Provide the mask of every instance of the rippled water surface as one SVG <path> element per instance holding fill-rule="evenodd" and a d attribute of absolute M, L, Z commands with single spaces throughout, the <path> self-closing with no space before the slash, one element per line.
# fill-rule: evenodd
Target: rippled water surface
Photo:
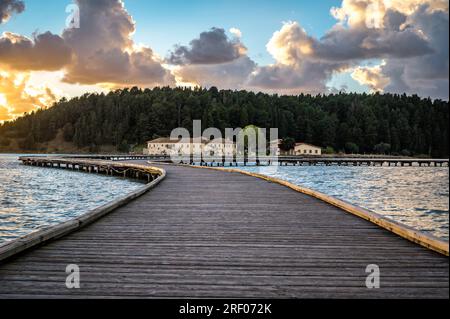
<path fill-rule="evenodd" d="M 341 199 L 356 205 L 376 212 L 420 230 L 448 240 L 449 236 L 449 167 L 368 167 L 308 166 L 256 167 L 240 167 L 240 169 L 263 174 L 279 178 L 300 186 L 304 186 Z"/>
<path fill-rule="evenodd" d="M 142 186 L 142 183 L 115 177 L 109 177 L 100 175 L 75 172 L 69 170 L 24 166 L 17 159 L 19 155 L 8 155 L 0 154 L 0 244 L 43 228 L 69 220 L 122 196 Z"/>

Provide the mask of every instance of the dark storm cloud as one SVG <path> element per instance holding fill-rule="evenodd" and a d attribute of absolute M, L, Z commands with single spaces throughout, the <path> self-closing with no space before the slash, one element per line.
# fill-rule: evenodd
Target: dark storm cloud
<path fill-rule="evenodd" d="M 188 64 L 219 64 L 233 61 L 245 54 L 246 49 L 241 42 L 237 39 L 230 40 L 225 33 L 225 30 L 220 28 L 213 28 L 209 31 L 202 32 L 198 38 L 191 41 L 189 46 L 176 46 L 174 51 L 172 51 L 166 61 L 171 64 L 181 65 Z"/>
<path fill-rule="evenodd" d="M 360 83 L 376 91 L 383 90 L 389 92 L 416 94 L 438 98 L 448 99 L 449 92 L 448 87 L 449 70 L 448 59 L 449 36 L 448 7 L 442 2 L 430 0 L 428 4 L 421 5 L 405 2 L 393 3 L 398 7 L 386 8 L 381 6 L 377 16 L 382 17 L 382 23 L 375 27 L 366 25 L 365 15 L 367 6 L 374 2 L 367 1 L 350 0 L 343 3 L 345 15 L 338 11 L 341 22 L 336 24 L 320 39 L 308 36 L 305 30 L 296 22 L 286 22 L 280 31 L 276 31 L 266 47 L 276 61 L 274 65 L 258 67 L 252 74 L 248 83 L 254 87 L 268 90 L 273 88 L 303 91 L 324 90 L 334 74 L 353 70 L 352 76 Z M 360 66 L 364 61 L 381 60 L 381 64 L 375 67 L 366 67 Z M 408 15 L 399 11 L 410 12 Z"/>
<path fill-rule="evenodd" d="M 314 49 L 317 59 L 339 61 L 359 60 L 392 57 L 398 57 L 405 58 L 424 55 L 434 52 L 427 41 L 417 30 L 410 28 L 403 30 L 375 29 L 366 28 L 336 28 L 329 32 L 319 41 L 315 42 Z"/>
<path fill-rule="evenodd" d="M 49 71 L 58 70 L 71 62 L 72 52 L 61 37 L 48 32 L 35 35 L 33 40 L 23 36 L 7 32 L 0 37 L 0 64 L 9 67 L 10 69 L 26 71 L 35 70 L 45 70 Z"/>
<path fill-rule="evenodd" d="M 440 11 L 428 12 L 425 6 L 417 11 L 410 19 L 427 37 L 429 44 L 433 50 L 433 53 L 408 59 L 396 59 L 388 60 L 386 64 L 383 68 L 383 73 L 390 77 L 390 84 L 384 89 L 390 92 L 416 94 L 423 96 L 428 96 L 445 99 L 449 99 L 449 19 L 448 12 Z"/>
<path fill-rule="evenodd" d="M 13 13 L 20 13 L 24 11 L 25 7 L 23 1 L 13 0 L 0 0 L 0 24 L 4 23 L 5 22 L 10 18 Z"/>
<path fill-rule="evenodd" d="M 131 37 L 135 29 L 135 23 L 126 10 L 122 1 L 118 0 L 77 0 L 80 10 L 80 28 L 66 29 L 63 33 L 63 37 L 68 45 L 72 48 L 75 54 L 74 63 L 67 67 L 64 81 L 71 83 L 80 83 L 85 84 L 108 83 L 114 85 L 144 85 L 148 86 L 161 85 L 171 85 L 175 83 L 174 77 L 162 66 L 161 62 L 151 49 L 147 47 L 136 47 Z"/>

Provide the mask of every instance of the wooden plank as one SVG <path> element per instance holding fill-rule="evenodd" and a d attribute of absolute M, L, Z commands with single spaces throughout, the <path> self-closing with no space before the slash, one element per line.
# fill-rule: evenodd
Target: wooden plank
<path fill-rule="evenodd" d="M 347 202 L 325 194 L 317 191 L 296 185 L 278 178 L 271 177 L 264 175 L 245 171 L 237 169 L 227 169 L 225 171 L 239 173 L 259 178 L 288 187 L 296 191 L 319 199 L 354 215 L 367 220 L 400 236 L 413 242 L 447 256 L 449 256 L 449 243 L 431 235 L 426 234 L 404 224 L 399 223 L 374 212 L 358 207 Z M 209 169 L 218 169 L 216 168 L 206 168 Z M 200 169 L 205 167 L 196 167 Z"/>

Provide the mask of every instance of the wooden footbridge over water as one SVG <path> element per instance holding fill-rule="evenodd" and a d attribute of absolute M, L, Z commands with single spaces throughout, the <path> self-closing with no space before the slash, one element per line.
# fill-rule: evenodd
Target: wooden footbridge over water
<path fill-rule="evenodd" d="M 356 298 L 449 298 L 449 259 L 443 253 L 448 252 L 448 245 L 430 237 L 402 229 L 404 238 L 409 234 L 423 245 L 429 245 L 440 253 L 411 242 L 375 224 L 394 230 L 400 225 L 384 225 L 374 216 L 370 216 L 371 222 L 352 213 L 336 206 L 273 181 L 233 172 L 158 164 L 149 164 L 145 161 L 115 162 L 95 159 L 50 159 L 24 158 L 24 163 L 73 169 L 123 176 L 140 178 L 150 183 L 131 198 L 122 200 L 63 227 L 49 229 L 5 247 L 0 247 L 0 257 L 9 257 L 0 262 L 0 298 L 119 297 L 193 297 Z M 80 267 L 80 289 L 66 288 L 66 267 L 71 263 Z M 380 270 L 380 289 L 366 288 L 366 266 L 376 264 Z"/>

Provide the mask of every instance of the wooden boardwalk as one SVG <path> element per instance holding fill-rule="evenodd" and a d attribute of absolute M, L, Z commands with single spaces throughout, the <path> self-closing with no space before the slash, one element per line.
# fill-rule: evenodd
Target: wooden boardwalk
<path fill-rule="evenodd" d="M 63 297 L 193 297 L 358 298 L 449 298 L 449 258 L 412 243 L 374 225 L 318 200 L 283 186 L 240 174 L 184 167 L 164 166 L 168 175 L 156 188 L 81 230 L 0 263 L 0 298 L 36 297 L 40 298 Z M 81 289 L 67 289 L 65 268 L 68 264 L 78 264 L 81 272 Z M 381 288 L 367 290 L 365 268 L 370 264 L 378 264 L 381 275 Z"/>

